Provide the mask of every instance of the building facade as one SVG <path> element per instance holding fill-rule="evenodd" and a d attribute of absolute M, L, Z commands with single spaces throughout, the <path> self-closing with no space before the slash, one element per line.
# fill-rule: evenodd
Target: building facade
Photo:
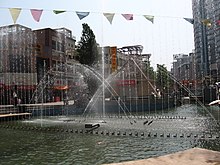
<path fill-rule="evenodd" d="M 171 68 L 171 72 L 176 79 L 176 80 L 180 82 L 191 90 L 195 89 L 195 85 L 197 84 L 196 75 L 196 68 L 195 57 L 195 53 L 190 53 L 189 55 L 185 54 L 177 54 L 173 55 L 173 61 L 174 59 L 172 70 Z M 179 88 L 179 85 L 178 85 L 174 87 L 177 89 Z"/>
<path fill-rule="evenodd" d="M 192 3 L 193 10 L 194 28 L 194 37 L 195 49 L 196 61 L 197 67 L 196 65 L 198 79 L 205 78 L 203 77 L 208 77 L 212 79 L 211 83 L 218 81 L 219 81 L 220 75 L 219 70 L 220 72 L 220 22 L 219 24 L 220 16 L 220 0 L 193 0 Z"/>
<path fill-rule="evenodd" d="M 0 27 L 0 83 L 1 85 L 0 90 L 1 104 L 13 104 L 14 100 L 13 99 L 13 93 L 16 93 L 22 101 L 22 102 L 26 102 L 31 99 L 32 94 L 36 87 L 37 81 L 37 73 L 36 66 L 35 49 L 32 49 L 36 43 L 36 37 L 34 33 L 33 33 L 31 29 L 24 26 L 18 25 L 13 25 Z"/>
<path fill-rule="evenodd" d="M 37 64 L 37 68 L 38 82 L 39 84 L 41 80 L 45 80 L 46 84 L 42 83 L 44 90 L 44 94 L 42 98 L 39 92 L 36 97 L 39 103 L 42 99 L 44 102 L 55 101 L 60 101 L 64 99 L 67 95 L 64 90 L 73 85 L 74 81 L 73 83 L 72 75 L 75 74 L 75 68 L 68 69 L 67 65 L 71 65 L 75 63 L 77 58 L 75 55 L 75 43 L 76 41 L 74 36 L 72 36 L 72 32 L 66 28 L 62 28 L 56 29 L 47 28 L 45 29 L 39 29 L 34 31 L 37 39 L 37 46 L 38 52 L 36 56 Z M 67 77 L 69 76 L 68 72 L 71 73 L 71 79 Z"/>
<path fill-rule="evenodd" d="M 76 40 L 71 31 L 65 28 L 56 29 L 44 28 L 46 29 L 33 30 L 24 26 L 15 24 L 15 25 L 0 27 L 0 100 L 0 104 L 12 104 L 16 101 L 13 98 L 13 94 L 17 96 L 21 101 L 21 103 L 29 104 L 35 102 L 43 102 L 63 100 L 67 96 L 65 89 L 75 85 L 78 80 L 78 76 L 74 77 L 75 73 L 75 67 L 65 67 L 68 65 L 72 65 L 77 63 L 77 57 L 75 54 L 75 44 Z"/>

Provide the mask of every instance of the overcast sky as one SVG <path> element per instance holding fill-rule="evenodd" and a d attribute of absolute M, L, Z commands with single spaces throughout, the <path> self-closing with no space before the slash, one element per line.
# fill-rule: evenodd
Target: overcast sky
<path fill-rule="evenodd" d="M 144 47 L 143 53 L 152 53 L 151 63 L 154 67 L 157 63 L 164 64 L 170 69 L 173 59 L 173 54 L 183 53 L 188 54 L 194 49 L 193 36 L 193 25 L 182 18 L 192 18 L 192 4 L 191 0 L 43 0 L 39 1 L 35 0 L 0 0 L 0 26 L 14 24 L 8 8 L 23 8 L 18 18 L 16 23 L 29 27 L 33 29 L 46 28 L 44 27 L 57 28 L 64 27 L 70 29 L 79 42 L 82 30 L 82 23 L 87 23 L 93 31 L 96 37 L 97 42 L 102 46 L 115 46 L 120 47 L 134 45 L 143 45 Z M 36 22 L 33 18 L 29 10 L 30 9 L 44 9 L 40 21 L 41 22 Z M 75 11 L 86 12 L 91 12 L 85 19 L 80 20 L 76 14 Z M 103 15 L 103 13 L 115 13 L 112 24 L 111 25 Z M 134 14 L 134 19 L 129 21 L 128 21 L 120 14 Z M 153 24 L 145 18 L 142 15 L 154 15 L 154 22 Z M 67 12 L 57 15 L 53 13 L 53 10 L 66 10 Z"/>

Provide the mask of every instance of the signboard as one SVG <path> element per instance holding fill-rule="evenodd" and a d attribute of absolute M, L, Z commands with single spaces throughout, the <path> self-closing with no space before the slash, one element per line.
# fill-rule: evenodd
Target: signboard
<path fill-rule="evenodd" d="M 117 82 L 117 86 L 124 86 L 135 85 L 136 83 L 136 81 L 134 80 L 118 80 Z"/>
<path fill-rule="evenodd" d="M 32 86 L 37 84 L 37 77 L 36 73 L 5 73 L 4 76 L 4 84 L 7 85 L 11 86 L 12 85 L 28 85 Z"/>
<path fill-rule="evenodd" d="M 117 69 L 117 47 L 111 47 L 110 51 L 111 57 L 111 64 L 112 72 L 115 72 Z"/>

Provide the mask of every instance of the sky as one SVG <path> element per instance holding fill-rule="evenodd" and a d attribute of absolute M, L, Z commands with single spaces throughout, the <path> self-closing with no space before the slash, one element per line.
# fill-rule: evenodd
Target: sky
<path fill-rule="evenodd" d="M 77 43 L 79 41 L 81 36 L 83 23 L 87 23 L 93 31 L 96 37 L 96 41 L 102 46 L 115 46 L 119 47 L 135 45 L 142 45 L 144 48 L 142 53 L 151 53 L 151 58 L 150 59 L 152 66 L 156 67 L 156 64 L 164 64 L 169 69 L 171 68 L 173 60 L 173 54 L 188 54 L 192 52 L 194 48 L 193 35 L 193 25 L 182 18 L 192 18 L 192 4 L 191 0 L 52 0 L 45 0 L 39 1 L 35 0 L 0 0 L 0 26 L 4 26 L 14 24 L 8 8 L 21 8 L 22 10 L 16 22 L 17 23 L 35 30 L 45 28 L 59 28 L 64 27 L 72 31 L 73 37 L 75 35 Z M 39 22 L 34 21 L 29 9 L 43 9 L 43 12 Z M 111 24 L 103 15 L 103 13 L 116 13 Z M 77 16 L 76 11 L 85 12 L 91 12 L 88 16 L 81 20 Z M 133 14 L 133 20 L 127 20 L 120 14 Z M 146 19 L 143 15 L 150 15 L 154 16 L 154 23 L 152 23 Z M 55 15 L 52 10 L 66 10 L 67 12 Z"/>

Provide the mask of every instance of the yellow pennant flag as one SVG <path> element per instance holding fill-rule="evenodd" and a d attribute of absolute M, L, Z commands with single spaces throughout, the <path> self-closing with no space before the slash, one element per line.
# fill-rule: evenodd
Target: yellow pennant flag
<path fill-rule="evenodd" d="M 110 23 L 111 24 L 112 24 L 113 18 L 115 14 L 113 13 L 103 13 L 103 14 L 107 19 Z"/>
<path fill-rule="evenodd" d="M 14 24 L 15 24 L 20 13 L 21 12 L 21 8 L 9 8 L 9 10 L 11 14 Z"/>
<path fill-rule="evenodd" d="M 211 27 L 212 25 L 211 21 L 208 19 L 203 19 L 201 22 L 208 27 Z"/>

